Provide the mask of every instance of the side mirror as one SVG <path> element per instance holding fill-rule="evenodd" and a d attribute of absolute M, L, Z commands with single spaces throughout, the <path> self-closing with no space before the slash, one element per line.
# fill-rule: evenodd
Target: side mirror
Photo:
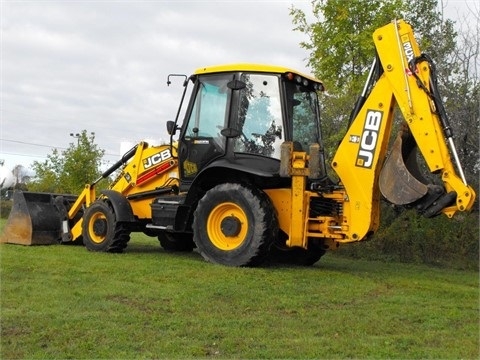
<path fill-rule="evenodd" d="M 176 126 L 174 121 L 167 121 L 166 126 L 167 124 L 167 131 L 169 135 L 175 135 L 177 129 L 179 129 L 180 128 Z"/>

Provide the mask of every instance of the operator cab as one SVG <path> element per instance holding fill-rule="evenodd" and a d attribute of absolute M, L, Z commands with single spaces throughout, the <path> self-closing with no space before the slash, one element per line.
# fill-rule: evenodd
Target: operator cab
<path fill-rule="evenodd" d="M 194 86 L 181 131 L 178 151 L 182 181 L 192 181 L 198 173 L 218 159 L 225 159 L 230 167 L 251 172 L 265 173 L 271 176 L 278 173 L 282 142 L 293 141 L 295 151 L 309 151 L 309 145 L 321 141 L 319 110 L 317 92 L 323 90 L 323 84 L 318 80 L 283 67 L 248 64 L 235 64 L 198 69 L 190 78 Z M 169 128 L 170 135 L 177 126 L 170 123 Z"/>

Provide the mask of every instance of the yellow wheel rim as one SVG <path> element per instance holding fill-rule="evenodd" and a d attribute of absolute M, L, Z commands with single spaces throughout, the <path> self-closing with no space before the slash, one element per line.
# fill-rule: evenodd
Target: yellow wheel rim
<path fill-rule="evenodd" d="M 236 249 L 243 243 L 246 237 L 248 229 L 248 221 L 247 216 L 240 206 L 234 203 L 227 202 L 217 205 L 210 213 L 207 220 L 207 233 L 210 240 L 218 249 L 229 251 Z"/>
<path fill-rule="evenodd" d="M 101 243 L 105 241 L 107 230 L 107 221 L 105 216 L 102 212 L 98 212 L 93 214 L 89 221 L 89 235 L 92 241 L 97 244 Z"/>

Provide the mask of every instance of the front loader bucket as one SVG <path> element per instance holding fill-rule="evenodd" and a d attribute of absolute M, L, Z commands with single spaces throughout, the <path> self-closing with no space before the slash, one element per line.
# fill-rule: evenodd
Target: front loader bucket
<path fill-rule="evenodd" d="M 396 205 L 406 205 L 412 203 L 426 195 L 428 191 L 427 182 L 422 176 L 418 167 L 417 158 L 417 146 L 415 141 L 408 128 L 404 128 L 399 132 L 393 145 L 391 151 L 384 164 L 380 174 L 379 185 L 381 193 L 387 200 Z"/>
<path fill-rule="evenodd" d="M 61 239 L 62 227 L 62 221 L 65 215 L 60 212 L 55 200 L 57 197 L 62 196 L 62 200 L 65 195 L 59 195 L 55 194 L 15 191 L 13 195 L 13 205 L 2 235 L 0 238 L 0 242 L 27 245 L 46 245 L 59 243 Z M 73 199 L 71 195 L 66 195 L 71 200 Z"/>

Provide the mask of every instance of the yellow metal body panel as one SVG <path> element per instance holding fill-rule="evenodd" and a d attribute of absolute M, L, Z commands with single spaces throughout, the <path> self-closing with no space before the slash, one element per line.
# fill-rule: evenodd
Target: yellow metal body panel
<path fill-rule="evenodd" d="M 323 85 L 322 81 L 310 75 L 302 73 L 296 70 L 286 67 L 272 65 L 249 63 L 235 63 L 233 64 L 226 64 L 209 66 L 196 69 L 194 72 L 195 75 L 211 73 L 232 72 L 245 71 L 254 72 L 276 73 L 280 74 L 291 73 L 296 74 L 315 82 Z"/>
<path fill-rule="evenodd" d="M 95 188 L 88 184 L 87 184 L 84 189 L 68 212 L 69 219 L 74 219 L 76 215 L 81 209 L 84 206 L 88 206 L 96 199 Z M 82 232 L 82 228 L 83 220 L 81 217 L 74 225 L 70 230 L 70 233 L 73 240 L 77 239 L 81 236 Z"/>
<path fill-rule="evenodd" d="M 114 183 L 112 184 L 111 189 L 119 192 L 125 196 L 133 195 L 163 187 L 168 186 L 178 185 L 178 160 L 172 156 L 170 145 L 150 146 L 146 143 L 142 141 L 139 145 L 135 154 L 129 163 L 124 167 Z M 129 201 L 134 215 L 141 219 L 147 219 L 151 218 L 151 204 L 153 196 L 149 197 L 143 197 L 137 200 L 133 199 Z"/>
<path fill-rule="evenodd" d="M 353 241 L 361 240 L 369 231 L 376 231 L 379 225 L 379 208 L 380 194 L 378 188 L 378 177 L 382 162 L 385 156 L 393 119 L 393 99 L 388 82 L 383 79 L 380 79 L 341 143 L 332 162 L 332 167 L 339 177 L 346 190 L 344 206 L 344 212 L 349 230 L 346 234 L 346 240 Z M 367 143 L 366 136 L 372 136 L 372 142 L 362 148 L 362 142 Z"/>
<path fill-rule="evenodd" d="M 292 193 L 292 189 L 282 188 L 280 189 L 265 189 L 264 191 L 270 199 L 276 211 L 277 218 L 280 229 L 287 234 L 289 233 L 291 224 L 292 224 L 291 217 L 292 209 L 291 205 Z"/>

